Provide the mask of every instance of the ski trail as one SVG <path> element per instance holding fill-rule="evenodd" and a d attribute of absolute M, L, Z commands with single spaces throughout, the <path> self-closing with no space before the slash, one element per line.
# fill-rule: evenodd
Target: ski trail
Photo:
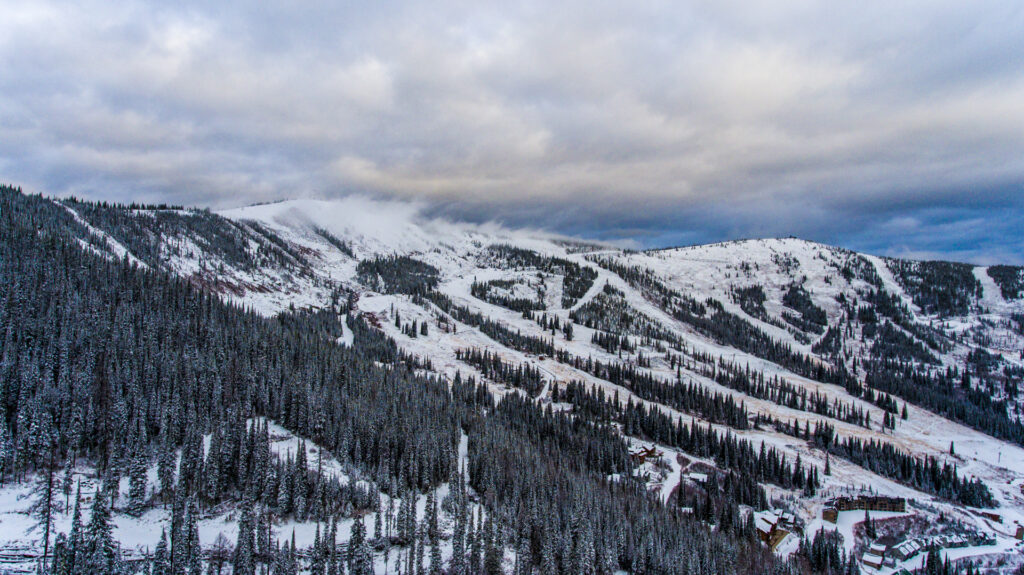
<path fill-rule="evenodd" d="M 1007 302 L 1003 297 L 1000 289 L 993 279 L 989 276 L 987 267 L 974 267 L 973 272 L 975 277 L 981 284 L 983 292 L 979 303 L 991 312 L 1007 308 Z"/>
<path fill-rule="evenodd" d="M 57 205 L 67 210 L 71 216 L 91 234 L 102 240 L 118 259 L 127 257 L 129 261 L 136 265 L 145 268 L 150 267 L 136 257 L 124 246 L 107 233 L 93 226 L 71 207 L 56 200 L 51 200 Z"/>

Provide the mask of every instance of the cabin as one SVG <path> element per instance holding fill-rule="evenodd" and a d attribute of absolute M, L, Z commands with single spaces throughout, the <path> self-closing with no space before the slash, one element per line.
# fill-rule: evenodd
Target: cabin
<path fill-rule="evenodd" d="M 1020 540 L 1024 540 L 1024 526 L 1020 525 L 1018 525 L 1016 529 L 1016 533 L 1015 535 L 1016 539 Z"/>
<path fill-rule="evenodd" d="M 687 478 L 692 481 L 699 483 L 706 483 L 708 480 L 708 475 L 705 473 L 689 472 L 691 473 L 687 473 Z"/>
<path fill-rule="evenodd" d="M 884 557 L 867 552 L 863 555 L 862 560 L 863 564 L 867 566 L 872 568 L 877 569 L 881 568 L 884 562 Z"/>
<path fill-rule="evenodd" d="M 640 448 L 631 452 L 630 456 L 634 463 L 638 465 L 645 463 L 649 460 L 654 461 L 660 460 L 664 454 L 653 446 L 646 448 Z"/>

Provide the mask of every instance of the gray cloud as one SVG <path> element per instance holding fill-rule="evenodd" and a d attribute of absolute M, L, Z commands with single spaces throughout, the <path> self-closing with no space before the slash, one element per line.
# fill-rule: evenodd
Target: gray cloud
<path fill-rule="evenodd" d="M 438 213 L 543 226 L 600 237 L 630 236 L 645 246 L 788 233 L 882 253 L 925 254 L 977 260 L 1021 261 L 1024 175 L 1024 7 L 1014 2 L 860 4 L 789 2 L 518 3 L 512 7 L 446 0 L 434 3 L 227 2 L 123 3 L 0 0 L 0 178 L 32 189 L 114 200 L 159 200 L 224 207 L 284 197 L 370 192 L 430 201 Z"/>

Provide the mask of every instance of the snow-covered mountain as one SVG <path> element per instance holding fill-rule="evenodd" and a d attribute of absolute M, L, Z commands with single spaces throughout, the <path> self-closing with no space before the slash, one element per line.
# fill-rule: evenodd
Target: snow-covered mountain
<path fill-rule="evenodd" d="M 426 372 L 450 381 L 474 377 L 498 397 L 515 394 L 552 409 L 582 414 L 585 394 L 598 392 L 626 410 L 610 420 L 635 452 L 631 472 L 668 506 L 697 509 L 706 476 L 742 468 L 717 454 L 688 451 L 686 441 L 628 417 L 638 405 L 674 424 L 705 428 L 780 454 L 812 481 L 756 478 L 768 495 L 767 505 L 743 505 L 780 538 L 768 540 L 779 556 L 798 553 L 799 533 L 811 537 L 822 527 L 842 533 L 844 551 L 859 558 L 871 542 L 888 545 L 905 539 L 947 537 L 944 554 L 951 559 L 971 557 L 1011 569 L 1020 561 L 1019 526 L 1024 523 L 1024 400 L 1019 393 L 1024 371 L 1024 269 L 1007 266 L 986 267 L 882 258 L 797 239 L 764 239 L 638 252 L 536 230 L 513 230 L 497 224 L 472 224 L 427 217 L 416 204 L 353 197 L 334 201 L 294 200 L 211 213 L 177 208 L 111 207 L 72 201 L 56 202 L 80 225 L 73 230 L 78 243 L 94 254 L 168 272 L 267 317 L 299 309 L 360 318 L 388 336 Z M 836 497 L 868 495 L 907 498 L 906 512 L 872 511 L 881 539 L 869 536 L 862 511 L 840 511 L 837 523 L 822 518 Z M 157 543 L 162 517 L 157 510 L 117 526 L 125 547 Z M 233 540 L 237 533 L 230 511 L 199 522 L 199 538 L 206 547 L 221 533 Z M 23 506 L 10 501 L 17 486 L 7 489 L 0 520 L 10 525 Z M 883 574 L 923 563 L 923 553 L 881 567 Z M 352 324 L 342 321 L 337 346 L 353 345 Z M 299 547 L 314 545 L 309 527 L 296 529 Z M 4 529 L 2 538 L 28 548 L 30 539 Z M 965 537 L 966 547 L 947 543 L 954 534 Z M 279 441 L 295 439 L 285 428 L 277 428 Z M 660 456 L 649 458 L 640 452 L 651 445 Z M 149 539 L 126 536 L 141 528 Z"/>

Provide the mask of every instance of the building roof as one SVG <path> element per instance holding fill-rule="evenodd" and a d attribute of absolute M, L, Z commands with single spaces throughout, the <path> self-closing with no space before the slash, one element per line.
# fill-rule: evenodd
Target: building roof
<path fill-rule="evenodd" d="M 921 545 L 915 540 L 907 540 L 890 547 L 898 553 L 902 555 L 909 555 L 921 550 Z"/>
<path fill-rule="evenodd" d="M 883 558 L 881 556 L 871 553 L 865 553 L 862 559 L 863 563 L 875 567 L 881 566 L 883 562 Z"/>

